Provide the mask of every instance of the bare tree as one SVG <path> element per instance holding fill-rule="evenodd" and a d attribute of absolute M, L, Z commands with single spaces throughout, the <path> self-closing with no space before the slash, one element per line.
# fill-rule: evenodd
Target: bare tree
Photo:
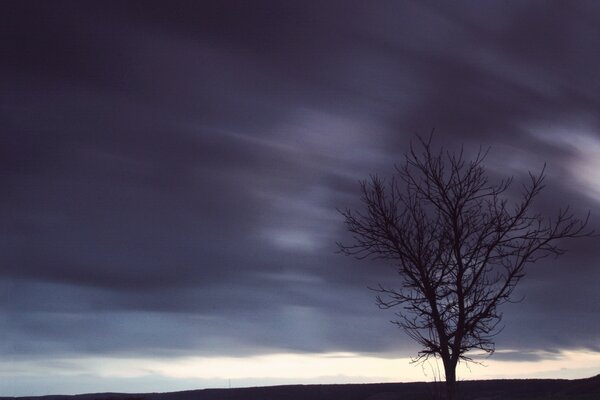
<path fill-rule="evenodd" d="M 524 273 L 525 266 L 549 255 L 559 256 L 565 252 L 558 242 L 562 239 L 593 235 L 586 228 L 588 217 L 580 219 L 571 214 L 568 208 L 560 209 L 553 218 L 533 211 L 533 202 L 544 187 L 544 169 L 538 176 L 529 172 L 529 180 L 516 200 L 509 201 L 507 196 L 512 177 L 493 184 L 488 179 L 482 164 L 487 153 L 480 151 L 472 161 L 466 161 L 462 152 L 431 151 L 431 136 L 427 141 L 419 137 L 419 152 L 412 145 L 403 165 L 397 166 L 394 178 L 386 181 L 375 176 L 361 184 L 363 210 L 355 211 L 349 209 L 342 211 L 348 231 L 353 234 L 353 245 L 338 244 L 342 253 L 360 258 L 380 258 L 392 261 L 402 279 L 399 288 L 377 287 L 377 303 L 381 308 L 402 307 L 395 322 L 422 347 L 414 361 L 424 361 L 432 356 L 441 358 L 444 367 L 448 400 L 456 399 L 456 368 L 458 363 L 472 361 L 467 352 L 478 349 L 490 354 L 494 352 L 494 339 L 502 316 L 498 306 L 511 300 L 511 295 Z"/>

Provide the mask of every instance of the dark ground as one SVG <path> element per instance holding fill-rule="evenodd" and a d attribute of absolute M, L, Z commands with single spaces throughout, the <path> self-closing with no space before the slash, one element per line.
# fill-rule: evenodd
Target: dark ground
<path fill-rule="evenodd" d="M 152 400 L 323 400 L 430 400 L 443 399 L 443 383 L 388 383 L 384 384 L 306 385 L 296 385 L 227 389 L 210 389 L 164 393 L 126 394 L 114 393 L 103 393 L 68 396 L 58 395 L 35 397 L 0 397 L 0 400 L 16 399 L 23 400 Z M 551 380 L 547 379 L 511 380 L 464 381 L 459 383 L 459 398 L 466 400 L 600 400 L 600 375 L 591 378 L 575 380 Z"/>

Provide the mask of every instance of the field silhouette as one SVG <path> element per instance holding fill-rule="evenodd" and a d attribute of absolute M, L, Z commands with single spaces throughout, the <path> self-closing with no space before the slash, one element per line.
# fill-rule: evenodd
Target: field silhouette
<path fill-rule="evenodd" d="M 435 400 L 444 398 L 444 387 L 442 382 L 417 383 L 352 384 L 294 385 L 226 389 L 209 389 L 162 393 L 143 393 L 137 394 L 105 393 L 74 395 L 58 395 L 27 397 L 0 397 L 0 400 L 18 399 L 23 400 Z M 600 400 L 600 375 L 590 378 L 573 380 L 551 379 L 526 379 L 467 381 L 460 382 L 458 386 L 459 399 L 467 400 Z"/>

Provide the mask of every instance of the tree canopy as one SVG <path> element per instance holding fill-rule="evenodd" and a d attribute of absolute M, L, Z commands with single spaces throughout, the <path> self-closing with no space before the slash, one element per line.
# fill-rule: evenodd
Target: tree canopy
<path fill-rule="evenodd" d="M 363 209 L 342 211 L 347 229 L 353 236 L 353 244 L 338 244 L 342 253 L 360 258 L 378 258 L 392 261 L 402 279 L 399 288 L 380 284 L 374 290 L 378 291 L 377 302 L 381 308 L 401 307 L 396 323 L 422 347 L 415 360 L 425 360 L 432 356 L 440 357 L 444 364 L 449 400 L 455 397 L 456 367 L 459 361 L 472 361 L 468 351 L 478 349 L 490 354 L 494 352 L 494 341 L 502 315 L 499 306 L 511 300 L 514 289 L 525 273 L 525 266 L 550 255 L 559 256 L 565 252 L 559 240 L 591 235 L 591 231 L 586 229 L 588 218 L 578 218 L 566 207 L 558 210 L 554 216 L 547 216 L 535 210 L 534 201 L 544 189 L 545 168 L 538 174 L 531 173 L 518 196 L 507 196 L 514 179 L 507 178 L 495 183 L 490 181 L 483 166 L 487 151 L 481 151 L 471 160 L 466 160 L 463 152 L 433 151 L 431 137 L 427 140 L 419 138 L 419 150 L 412 146 L 402 165 L 396 166 L 394 176 L 388 180 L 373 176 L 360 184 Z"/>

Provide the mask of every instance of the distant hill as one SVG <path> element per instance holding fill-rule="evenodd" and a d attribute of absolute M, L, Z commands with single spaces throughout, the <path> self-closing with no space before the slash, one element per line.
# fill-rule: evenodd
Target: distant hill
<path fill-rule="evenodd" d="M 225 389 L 209 389 L 163 393 L 144 393 L 136 394 L 106 393 L 86 394 L 69 396 L 59 395 L 28 397 L 0 397 L 0 400 L 164 400 L 434 400 L 443 399 L 444 383 L 395 383 L 373 384 L 311 385 L 294 385 Z M 528 379 L 520 380 L 503 380 L 463 381 L 459 383 L 459 398 L 467 400 L 600 400 L 600 375 L 591 378 L 575 380 Z"/>

